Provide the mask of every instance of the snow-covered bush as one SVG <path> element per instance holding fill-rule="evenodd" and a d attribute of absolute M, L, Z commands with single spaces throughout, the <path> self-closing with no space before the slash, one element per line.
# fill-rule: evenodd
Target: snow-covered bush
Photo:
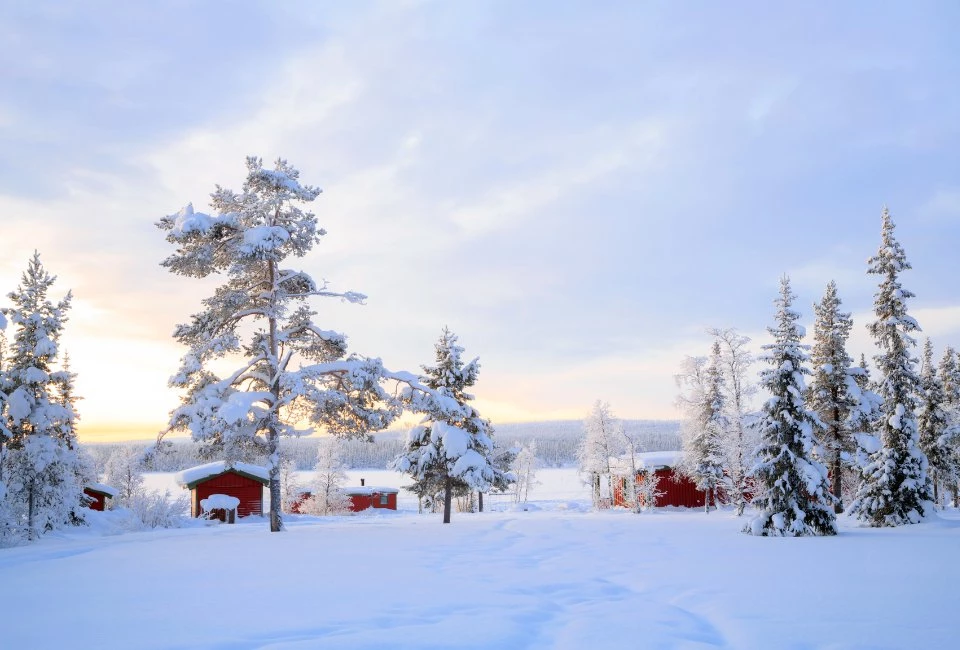
<path fill-rule="evenodd" d="M 181 527 L 186 523 L 189 510 L 189 498 L 185 495 L 180 495 L 172 499 L 170 492 L 147 491 L 139 491 L 132 496 L 126 507 L 133 517 L 134 528 L 144 529 L 161 528 L 174 528 Z"/>

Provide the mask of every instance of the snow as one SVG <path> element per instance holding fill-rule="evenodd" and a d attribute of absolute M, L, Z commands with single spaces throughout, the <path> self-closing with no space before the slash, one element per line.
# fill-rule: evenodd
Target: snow
<path fill-rule="evenodd" d="M 105 484 L 99 483 L 90 483 L 86 485 L 87 488 L 97 492 L 103 493 L 111 498 L 115 498 L 118 493 L 117 489 L 111 486 Z"/>
<path fill-rule="evenodd" d="M 116 513 L 90 512 L 91 527 L 48 536 L 29 546 L 0 550 L 0 580 L 8 597 L 4 602 L 4 647 L 21 648 L 132 648 L 423 649 L 735 648 L 954 648 L 960 625 L 953 612 L 960 567 L 953 559 L 960 540 L 960 512 L 953 509 L 913 526 L 873 529 L 841 516 L 838 537 L 774 538 L 744 535 L 739 531 L 750 519 L 724 511 L 663 510 L 637 515 L 621 510 L 590 512 L 588 491 L 573 469 L 540 469 L 530 504 L 501 503 L 501 511 L 458 515 L 446 526 L 438 514 L 418 515 L 414 509 L 336 517 L 287 516 L 285 533 L 268 533 L 266 520 L 252 516 L 233 526 L 200 524 L 185 528 L 109 535 L 107 523 Z M 910 558 L 909 579 L 900 574 L 894 592 L 879 560 L 885 557 Z M 391 471 L 353 470 L 349 478 L 397 486 L 409 479 Z M 58 608 L 55 625 L 45 625 L 52 592 L 61 600 L 90 606 Z M 170 485 L 172 474 L 149 474 L 148 488 Z M 110 617 L 89 614 L 91 605 Z M 306 602 L 317 607 L 291 607 Z"/>
<path fill-rule="evenodd" d="M 183 488 L 200 480 L 218 475 L 229 469 L 224 461 L 217 461 L 210 463 L 188 469 L 177 473 L 174 477 L 175 483 Z M 263 480 L 269 480 L 269 470 L 265 467 L 239 462 L 234 462 L 231 467 L 246 474 L 260 478 Z"/>
<path fill-rule="evenodd" d="M 218 509 L 230 510 L 234 510 L 240 505 L 240 499 L 233 496 L 222 494 L 213 494 L 206 498 L 199 501 L 203 511 L 207 512 Z"/>
<path fill-rule="evenodd" d="M 13 393 L 9 395 L 7 400 L 8 414 L 15 423 L 18 423 L 29 416 L 32 410 L 32 400 L 27 390 L 23 387 L 19 387 Z"/>
<path fill-rule="evenodd" d="M 682 460 L 683 452 L 678 450 L 673 451 L 660 451 L 635 453 L 634 459 L 637 469 L 649 469 L 654 470 L 669 467 L 678 467 Z M 610 459 L 611 470 L 616 474 L 621 475 L 629 475 L 631 470 L 631 459 L 629 455 L 622 456 Z"/>
<path fill-rule="evenodd" d="M 345 487 L 340 489 L 340 491 L 347 495 L 366 496 L 371 496 L 374 494 L 398 494 L 400 489 L 396 488 L 377 486 L 360 486 L 358 487 Z"/>
<path fill-rule="evenodd" d="M 233 424 L 247 417 L 253 406 L 258 401 L 270 399 L 273 396 L 267 392 L 247 392 L 239 391 L 231 394 L 225 402 L 217 409 L 217 415 L 229 424 Z"/>

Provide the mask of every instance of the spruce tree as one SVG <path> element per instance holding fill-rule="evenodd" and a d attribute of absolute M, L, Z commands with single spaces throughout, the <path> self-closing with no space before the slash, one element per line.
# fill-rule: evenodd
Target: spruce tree
<path fill-rule="evenodd" d="M 436 366 L 423 366 L 421 382 L 441 396 L 425 409 L 425 418 L 409 432 L 405 451 L 394 460 L 391 466 L 401 472 L 409 473 L 415 480 L 413 489 L 418 495 L 442 493 L 444 506 L 443 523 L 450 523 L 453 497 L 456 491 L 464 495 L 473 490 L 484 492 L 498 482 L 498 470 L 490 461 L 494 449 L 491 425 L 469 403 L 474 397 L 465 390 L 475 384 L 479 370 L 478 358 L 464 364 L 462 357 L 464 348 L 458 345 L 457 336 L 445 328 L 435 346 Z M 444 401 L 452 401 L 456 408 L 440 409 Z"/>
<path fill-rule="evenodd" d="M 767 329 L 774 336 L 774 342 L 764 346 L 766 361 L 772 366 L 761 374 L 761 382 L 772 397 L 764 404 L 758 425 L 762 440 L 757 452 L 757 463 L 752 471 L 758 491 L 753 503 L 760 512 L 745 528 L 744 532 L 755 535 L 779 536 L 832 535 L 837 533 L 833 504 L 834 499 L 829 490 L 826 467 L 811 457 L 815 445 L 814 430 L 819 424 L 816 414 L 806 406 L 804 376 L 810 372 L 804 365 L 807 360 L 806 346 L 801 344 L 802 330 L 798 324 L 799 314 L 792 309 L 794 298 L 788 278 L 782 277 L 774 327 Z"/>
<path fill-rule="evenodd" d="M 941 359 L 938 369 L 940 379 L 944 393 L 944 406 L 952 426 L 960 429 L 960 364 L 958 364 L 958 353 L 951 347 L 947 347 Z M 953 494 L 953 507 L 960 507 L 960 434 L 953 437 L 951 448 L 951 456 L 953 468 L 952 476 L 944 478 Z"/>
<path fill-rule="evenodd" d="M 952 484 L 955 474 L 954 442 L 958 432 L 957 428 L 946 408 L 945 392 L 941 379 L 933 362 L 933 343 L 927 338 L 924 345 L 921 370 L 921 390 L 920 407 L 917 418 L 918 442 L 920 448 L 928 459 L 929 473 L 933 489 L 934 503 L 940 504 L 944 485 Z"/>
<path fill-rule="evenodd" d="M 886 207 L 882 214 L 881 244 L 877 254 L 869 260 L 868 273 L 880 276 L 880 284 L 874 302 L 876 320 L 868 326 L 880 351 L 874 358 L 878 374 L 878 393 L 882 400 L 879 434 L 881 445 L 863 470 L 857 496 L 851 510 L 857 517 L 873 526 L 896 526 L 919 522 L 932 511 L 932 488 L 927 472 L 928 464 L 926 456 L 919 447 L 916 414 L 921 384 L 915 369 L 916 360 L 911 353 L 916 341 L 909 334 L 921 330 L 916 321 L 908 313 L 906 300 L 915 295 L 902 286 L 899 274 L 911 268 L 903 248 L 894 236 L 894 224 Z"/>
<path fill-rule="evenodd" d="M 60 339 L 71 300 L 70 292 L 59 302 L 54 304 L 47 296 L 56 279 L 44 269 L 38 253 L 34 253 L 16 291 L 8 295 L 14 306 L 3 310 L 16 328 L 3 373 L 3 384 L 7 397 L 4 414 L 9 435 L 8 450 L 4 458 L 8 513 L 13 519 L 12 528 L 25 532 L 28 539 L 33 539 L 47 531 L 82 519 L 82 503 L 84 467 L 78 451 L 73 424 L 76 417 L 72 404 L 72 374 L 55 369 Z"/>
<path fill-rule="evenodd" d="M 705 372 L 705 390 L 700 406 L 699 427 L 690 438 L 686 452 L 691 475 L 698 488 L 705 492 L 705 511 L 709 512 L 711 504 L 716 505 L 717 490 L 725 484 L 724 475 L 722 440 L 729 423 L 725 414 L 724 383 L 721 366 L 721 352 L 719 342 L 714 341 L 710 360 Z"/>
<path fill-rule="evenodd" d="M 849 313 L 840 311 L 841 301 L 837 294 L 836 284 L 832 280 L 827 286 L 822 300 L 815 305 L 814 341 L 811 354 L 813 373 L 807 397 L 809 407 L 816 412 L 823 426 L 818 436 L 823 448 L 823 458 L 830 472 L 832 493 L 836 500 L 835 511 L 840 514 L 843 510 L 842 501 L 844 468 L 857 450 L 848 419 L 858 403 L 856 385 L 851 368 L 852 360 L 846 350 L 846 345 L 852 326 L 852 321 Z"/>

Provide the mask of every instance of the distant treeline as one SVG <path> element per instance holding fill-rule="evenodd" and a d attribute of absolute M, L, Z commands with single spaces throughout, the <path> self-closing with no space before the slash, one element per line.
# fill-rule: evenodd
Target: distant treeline
<path fill-rule="evenodd" d="M 526 445 L 535 440 L 537 447 L 537 456 L 542 465 L 550 468 L 576 465 L 576 450 L 583 436 L 583 423 L 579 420 L 561 420 L 503 424 L 495 425 L 494 437 L 497 445 L 510 447 Z M 342 442 L 343 459 L 352 469 L 382 469 L 401 452 L 406 438 L 406 431 L 387 431 L 375 435 L 373 442 L 350 440 Z M 659 451 L 680 449 L 679 421 L 655 420 L 623 420 L 624 432 L 636 443 L 638 451 Z M 187 440 L 177 439 L 161 454 L 152 455 L 148 470 L 166 472 L 177 471 L 206 462 L 199 454 L 200 444 Z M 283 439 L 281 444 L 284 454 L 291 458 L 298 470 L 311 470 L 315 465 L 320 438 Z M 82 446 L 92 455 L 101 472 L 107 458 L 117 449 L 135 447 L 147 451 L 153 443 L 139 442 L 120 442 L 116 443 L 88 443 Z M 265 464 L 266 458 L 255 459 L 251 462 Z"/>

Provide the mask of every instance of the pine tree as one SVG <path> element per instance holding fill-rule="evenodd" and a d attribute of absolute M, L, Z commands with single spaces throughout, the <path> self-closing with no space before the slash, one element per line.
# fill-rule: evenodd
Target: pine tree
<path fill-rule="evenodd" d="M 8 504 L 8 515 L 13 518 L 12 527 L 24 531 L 30 540 L 46 531 L 82 520 L 81 503 L 85 465 L 79 455 L 73 426 L 76 416 L 72 406 L 72 374 L 55 369 L 60 338 L 71 299 L 70 292 L 56 305 L 47 296 L 56 279 L 46 271 L 35 252 L 17 290 L 8 295 L 14 306 L 4 310 L 14 325 L 15 333 L 3 374 L 3 384 L 7 397 L 4 414 L 9 437 L 4 472 Z"/>
<path fill-rule="evenodd" d="M 916 344 L 910 333 L 920 330 L 919 325 L 907 312 L 906 300 L 915 295 L 900 284 L 900 272 L 911 268 L 901 244 L 894 238 L 894 225 L 885 207 L 882 216 L 882 242 L 877 254 L 869 260 L 868 273 L 880 276 L 881 280 L 874 302 L 876 320 L 868 326 L 880 351 L 874 358 L 879 375 L 878 393 L 882 400 L 882 413 L 879 423 L 881 448 L 872 455 L 862 474 L 857 496 L 851 510 L 857 517 L 873 526 L 895 526 L 918 522 L 932 511 L 932 488 L 927 472 L 927 458 L 919 447 L 916 414 L 921 387 L 911 350 Z"/>
<path fill-rule="evenodd" d="M 856 444 L 850 428 L 850 414 L 858 403 L 855 378 L 856 371 L 851 371 L 852 360 L 846 350 L 846 345 L 852 326 L 852 320 L 849 313 L 840 311 L 841 301 L 837 294 L 836 284 L 832 281 L 828 285 L 821 301 L 815 304 L 814 342 L 811 357 L 813 375 L 807 397 L 809 407 L 815 411 L 824 426 L 818 434 L 823 447 L 823 458 L 829 469 L 832 481 L 832 494 L 836 498 L 835 509 L 838 514 L 842 512 L 843 484 L 844 468 L 856 452 Z"/>
<path fill-rule="evenodd" d="M 612 495 L 610 458 L 621 453 L 624 439 L 622 425 L 614 415 L 608 403 L 597 399 L 588 417 L 583 421 L 584 436 L 577 450 L 577 456 L 580 471 L 586 475 L 591 487 L 592 500 L 595 508 L 601 507 L 602 503 L 601 481 L 606 481 L 608 495 Z"/>
<path fill-rule="evenodd" d="M 437 406 L 427 405 L 423 421 L 409 432 L 406 450 L 392 462 L 392 468 L 409 474 L 415 479 L 414 490 L 419 495 L 435 495 L 442 492 L 444 507 L 443 523 L 450 523 L 453 496 L 457 493 L 465 495 L 474 490 L 482 492 L 487 491 L 497 482 L 498 470 L 491 463 L 490 459 L 493 452 L 492 427 L 469 403 L 474 396 L 464 391 L 475 384 L 479 370 L 478 358 L 464 364 L 462 357 L 464 348 L 457 344 L 457 336 L 445 328 L 435 347 L 436 366 L 423 366 L 424 375 L 420 381 L 445 399 L 434 400 Z M 451 401 L 457 406 L 444 411 L 439 408 L 445 400 Z"/>
<path fill-rule="evenodd" d="M 944 393 L 944 406 L 951 424 L 954 428 L 960 428 L 960 364 L 958 364 L 958 353 L 951 347 L 947 347 L 941 359 L 938 369 L 940 379 Z M 945 477 L 953 494 L 954 507 L 960 507 L 960 434 L 953 438 L 951 449 L 951 455 L 953 467 L 952 477 Z"/>
<path fill-rule="evenodd" d="M 932 484 L 934 502 L 940 505 L 944 486 L 953 483 L 955 476 L 954 442 L 959 432 L 946 408 L 946 397 L 941 379 L 933 362 L 933 348 L 932 343 L 928 337 L 925 342 L 922 360 L 920 409 L 917 417 L 918 439 L 919 446 L 928 459 L 929 474 Z"/>
<path fill-rule="evenodd" d="M 324 234 L 314 214 L 300 207 L 318 197 L 320 189 L 299 183 L 299 171 L 280 159 L 271 171 L 255 156 L 247 160 L 247 177 L 240 193 L 217 186 L 211 201 L 215 216 L 194 212 L 192 204 L 156 224 L 178 249 L 161 264 L 175 274 L 199 278 L 222 274 L 228 276 L 189 323 L 177 326 L 174 337 L 189 348 L 170 386 L 186 391 L 180 407 L 172 411 L 168 431 L 190 432 L 194 439 L 214 445 L 230 462 L 253 448 L 267 453 L 270 472 L 270 531 L 282 530 L 279 440 L 282 435 L 303 435 L 319 428 L 343 437 L 364 437 L 389 425 L 401 412 L 400 402 L 380 383 L 387 377 L 411 383 L 415 390 L 404 389 L 405 398 L 416 406 L 419 400 L 429 400 L 428 393 L 419 389 L 412 375 L 387 373 L 380 360 L 348 354 L 344 335 L 317 327 L 308 299 L 326 296 L 360 304 L 366 297 L 354 292 L 337 293 L 315 282 L 306 272 L 282 266 L 287 257 L 304 257 Z M 223 367 L 224 359 L 238 362 L 236 370 L 221 377 L 213 367 Z"/>
<path fill-rule="evenodd" d="M 858 487 L 857 481 L 863 470 L 870 462 L 869 456 L 880 447 L 879 439 L 876 434 L 881 416 L 881 398 L 873 389 L 870 371 L 864 354 L 861 354 L 859 365 L 850 368 L 849 372 L 854 382 L 847 387 L 857 403 L 848 414 L 848 427 L 855 444 L 850 466 L 846 471 L 847 478 L 843 485 L 845 503 L 854 501 Z"/>
<path fill-rule="evenodd" d="M 829 490 L 826 467 L 811 457 L 815 445 L 814 428 L 820 424 L 815 413 L 807 408 L 804 398 L 804 376 L 810 372 L 804 365 L 807 359 L 806 346 L 801 344 L 802 328 L 796 323 L 800 315 L 792 309 L 794 297 L 787 277 L 781 278 L 780 295 L 777 301 L 776 325 L 768 330 L 774 336 L 774 343 L 764 346 L 771 367 L 762 373 L 762 383 L 771 396 L 764 406 L 759 424 L 762 442 L 757 452 L 758 461 L 752 472 L 757 484 L 758 495 L 753 502 L 760 512 L 743 530 L 754 535 L 779 536 L 832 535 L 837 532 L 832 496 Z"/>
<path fill-rule="evenodd" d="M 716 493 L 718 488 L 725 485 L 724 476 L 722 439 L 729 425 L 725 413 L 724 384 L 721 366 L 721 353 L 719 341 L 714 341 L 711 358 L 705 372 L 705 389 L 697 418 L 699 425 L 690 438 L 686 449 L 687 463 L 690 467 L 692 477 L 698 488 L 705 492 L 705 511 L 709 513 L 711 502 L 716 503 Z"/>

